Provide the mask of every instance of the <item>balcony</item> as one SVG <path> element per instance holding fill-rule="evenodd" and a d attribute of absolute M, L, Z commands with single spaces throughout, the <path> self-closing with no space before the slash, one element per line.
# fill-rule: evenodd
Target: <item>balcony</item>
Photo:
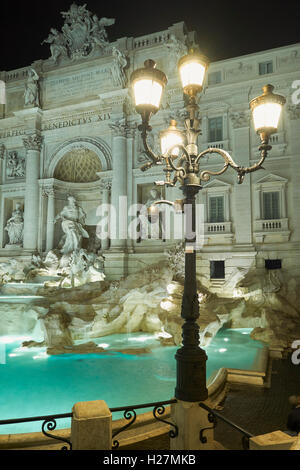
<path fill-rule="evenodd" d="M 199 146 L 199 150 L 202 151 L 203 151 L 208 148 L 214 148 L 223 149 L 227 151 L 229 151 L 230 150 L 229 145 L 229 140 L 227 139 L 228 140 L 224 140 L 212 142 L 200 142 Z M 217 154 L 212 154 L 205 157 L 208 159 L 209 157 L 209 160 L 214 159 L 216 159 L 217 162 L 220 158 Z"/>
<path fill-rule="evenodd" d="M 227 244 L 231 244 L 233 239 L 233 235 L 231 226 L 231 222 L 209 222 L 204 224 L 204 245 Z"/>
<path fill-rule="evenodd" d="M 285 132 L 282 131 L 275 134 L 271 135 L 269 140 L 269 144 L 272 145 L 272 158 L 274 157 L 281 156 L 285 155 L 287 147 L 286 137 L 285 136 Z M 254 155 L 254 159 L 255 159 L 259 158 L 260 154 L 258 147 L 261 144 L 257 135 L 255 138 L 255 144 L 256 145 L 252 146 L 252 151 Z"/>
<path fill-rule="evenodd" d="M 288 225 L 288 218 L 281 218 L 283 219 L 262 220 L 258 220 L 254 221 L 254 238 L 257 243 L 274 243 L 285 242 L 289 241 L 290 231 Z"/>

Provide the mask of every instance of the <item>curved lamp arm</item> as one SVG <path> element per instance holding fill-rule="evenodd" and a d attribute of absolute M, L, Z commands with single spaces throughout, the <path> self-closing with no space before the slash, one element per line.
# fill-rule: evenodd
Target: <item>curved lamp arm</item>
<path fill-rule="evenodd" d="M 259 148 L 261 152 L 261 156 L 260 161 L 250 167 L 243 167 L 236 164 L 228 152 L 222 149 L 216 148 L 210 148 L 200 153 L 197 157 L 195 163 L 198 163 L 201 158 L 208 153 L 217 153 L 222 156 L 225 163 L 223 167 L 219 172 L 215 172 L 208 170 L 203 170 L 200 174 L 200 179 L 207 182 L 210 178 L 210 176 L 220 175 L 226 171 L 229 166 L 233 168 L 238 174 L 238 183 L 240 184 L 243 182 L 245 174 L 255 171 L 259 169 L 263 169 L 262 165 L 266 157 L 268 152 L 272 147 L 266 144 L 262 144 Z"/>
<path fill-rule="evenodd" d="M 176 144 L 169 148 L 166 154 L 163 158 L 165 158 L 175 172 L 182 172 L 183 174 L 183 178 L 186 174 L 186 171 L 182 165 L 178 167 L 174 165 L 173 160 L 170 154 L 174 148 L 177 148 L 182 150 L 191 165 L 191 163 L 190 156 L 183 144 Z M 182 156 L 179 161 L 180 165 L 181 165 L 184 160 L 185 162 L 185 158 Z"/>
<path fill-rule="evenodd" d="M 152 165 L 157 164 L 162 164 L 162 162 L 161 157 L 158 157 L 153 151 L 148 144 L 147 139 L 147 130 L 145 129 L 143 129 L 141 133 L 141 135 L 144 147 L 146 154 L 151 160 L 151 164 L 148 168 L 144 168 L 143 172 L 144 171 L 152 166 Z"/>

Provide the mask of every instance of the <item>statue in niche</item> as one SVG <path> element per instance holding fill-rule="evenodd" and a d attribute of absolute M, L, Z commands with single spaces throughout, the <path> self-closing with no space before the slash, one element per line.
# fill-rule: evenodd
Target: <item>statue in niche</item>
<path fill-rule="evenodd" d="M 114 63 L 112 69 L 113 80 L 115 85 L 116 86 L 120 86 L 124 88 L 126 84 L 126 76 L 125 74 L 124 69 L 127 65 L 127 60 L 124 54 L 119 50 L 115 47 L 113 47 L 112 50 L 112 54 L 114 59 Z"/>
<path fill-rule="evenodd" d="M 25 175 L 25 159 L 19 156 L 17 152 L 15 151 L 11 151 L 13 152 L 9 152 L 9 156 L 7 162 L 7 167 L 6 171 L 7 177 L 11 178 L 20 177 L 24 177 Z"/>
<path fill-rule="evenodd" d="M 39 82 L 39 77 L 35 70 L 31 67 L 28 72 L 28 76 L 27 81 L 25 85 L 25 90 L 24 94 L 25 106 L 38 106 L 40 105 L 39 98 L 39 87 L 38 80 Z"/>
<path fill-rule="evenodd" d="M 154 187 L 150 189 L 148 198 L 143 204 L 141 208 L 139 213 L 140 229 L 140 237 L 139 241 L 147 239 L 162 239 L 163 227 L 161 213 L 158 208 L 158 204 L 153 206 L 157 209 L 149 212 L 149 208 L 153 205 L 153 203 L 162 199 L 160 192 Z"/>
<path fill-rule="evenodd" d="M 55 217 L 54 222 L 55 223 L 60 219 L 62 220 L 61 225 L 64 235 L 60 243 L 61 247 L 60 252 L 64 254 L 69 254 L 77 250 L 81 249 L 82 241 L 83 238 L 89 238 L 89 234 L 84 228 L 85 221 L 86 215 L 82 208 L 78 206 L 76 200 L 73 196 L 68 196 L 68 203 L 59 214 Z"/>
<path fill-rule="evenodd" d="M 4 229 L 8 232 L 9 241 L 9 245 L 13 245 L 22 246 L 23 242 L 23 230 L 24 224 L 23 213 L 21 209 L 21 205 L 20 203 L 16 203 L 16 207 L 14 211 L 13 211 L 10 219 L 8 219 L 6 226 Z"/>

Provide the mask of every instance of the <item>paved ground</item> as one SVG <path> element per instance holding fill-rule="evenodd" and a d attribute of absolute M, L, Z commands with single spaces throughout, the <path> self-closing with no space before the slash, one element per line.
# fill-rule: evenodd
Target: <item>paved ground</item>
<path fill-rule="evenodd" d="M 264 388 L 242 385 L 231 387 L 225 401 L 223 410 L 218 412 L 253 435 L 258 435 L 278 430 L 286 430 L 287 417 L 290 410 L 290 406 L 288 402 L 288 396 L 296 394 L 300 394 L 300 365 L 297 366 L 292 364 L 290 357 L 283 360 L 273 360 L 271 380 L 271 388 Z M 215 431 L 215 440 L 221 443 L 226 449 L 233 450 L 242 450 L 242 434 L 241 434 L 219 419 Z M 131 450 L 146 449 L 169 449 L 169 437 L 166 435 L 161 437 L 128 447 L 126 448 Z"/>
<path fill-rule="evenodd" d="M 231 389 L 224 403 L 224 408 L 220 413 L 252 434 L 257 435 L 279 430 L 286 430 L 287 417 L 290 410 L 290 406 L 288 402 L 288 396 L 296 394 L 300 394 L 300 365 L 293 365 L 290 357 L 284 360 L 273 360 L 271 380 L 271 386 L 268 390 L 254 387 L 240 386 Z M 215 430 L 215 439 L 220 442 L 228 449 L 241 449 L 241 434 L 231 429 L 231 427 L 219 420 Z"/>

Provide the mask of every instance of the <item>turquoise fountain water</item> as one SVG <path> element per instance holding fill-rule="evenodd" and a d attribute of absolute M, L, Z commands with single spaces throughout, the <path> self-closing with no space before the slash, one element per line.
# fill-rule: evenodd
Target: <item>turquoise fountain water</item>
<path fill-rule="evenodd" d="M 174 358 L 177 347 L 162 347 L 153 335 L 142 333 L 125 334 L 103 337 L 94 341 L 106 349 L 106 353 L 94 354 L 68 354 L 56 356 L 47 356 L 45 348 L 24 349 L 20 347 L 24 338 L 8 337 L 0 337 L 0 420 L 52 414 L 70 413 L 75 402 L 101 399 L 105 400 L 110 408 L 172 399 L 174 395 L 176 371 L 176 362 Z M 246 369 L 255 369 L 257 357 L 264 344 L 250 339 L 251 329 L 221 329 L 206 349 L 208 357 L 207 368 L 207 379 L 222 367 Z M 32 432 L 41 430 L 41 421 L 14 425 L 0 426 L 0 434 Z M 150 354 L 129 354 L 111 351 L 125 349 L 142 348 L 151 349 Z M 57 420 L 57 428 L 70 428 L 70 420 Z M 113 420 L 123 416 L 114 413 Z"/>

